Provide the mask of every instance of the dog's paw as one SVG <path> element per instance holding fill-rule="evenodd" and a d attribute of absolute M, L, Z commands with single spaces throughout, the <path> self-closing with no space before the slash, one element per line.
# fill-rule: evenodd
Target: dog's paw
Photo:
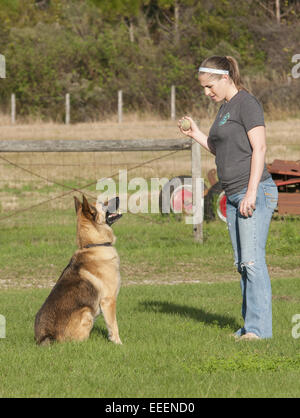
<path fill-rule="evenodd" d="M 122 345 L 122 341 L 120 340 L 119 336 L 115 337 L 111 337 L 109 338 L 111 342 L 114 342 L 112 343 L 117 344 Z"/>

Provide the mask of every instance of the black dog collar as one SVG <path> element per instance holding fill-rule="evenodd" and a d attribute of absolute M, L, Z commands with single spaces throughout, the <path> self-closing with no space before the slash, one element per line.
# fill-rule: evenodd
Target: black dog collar
<path fill-rule="evenodd" d="M 112 246 L 112 243 L 108 242 L 104 242 L 106 243 L 96 244 L 89 244 L 83 247 L 84 248 L 90 248 L 100 246 Z"/>

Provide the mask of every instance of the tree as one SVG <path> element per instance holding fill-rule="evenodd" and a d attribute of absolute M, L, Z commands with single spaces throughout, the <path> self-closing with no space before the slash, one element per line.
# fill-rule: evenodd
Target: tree
<path fill-rule="evenodd" d="M 174 45 L 178 45 L 180 41 L 180 27 L 181 11 L 184 7 L 189 6 L 195 3 L 195 0 L 156 0 L 158 6 L 165 19 L 171 27 L 171 31 L 173 35 Z M 165 31 L 169 31 L 160 21 L 159 24 Z"/>
<path fill-rule="evenodd" d="M 37 7 L 41 9 L 41 10 L 46 9 L 50 6 L 50 1 L 52 0 L 35 0 L 35 3 Z"/>
<path fill-rule="evenodd" d="M 179 4 L 178 0 L 158 0 L 158 5 L 162 10 L 164 12 L 166 11 L 173 12 L 173 18 L 171 21 L 165 13 L 165 15 L 166 19 L 171 23 L 173 27 L 174 39 L 174 44 L 178 44 L 180 36 L 179 35 Z"/>
<path fill-rule="evenodd" d="M 116 20 L 121 18 L 127 26 L 129 31 L 129 37 L 131 42 L 134 42 L 134 20 L 138 15 L 140 11 L 143 4 L 148 2 L 141 0 L 109 0 L 111 1 L 103 0 L 91 0 L 106 16 L 112 20 Z"/>
<path fill-rule="evenodd" d="M 282 18 L 287 16 L 290 14 L 295 14 L 295 9 L 296 11 L 297 6 L 299 6 L 298 0 L 294 1 L 290 0 L 286 0 L 282 1 L 278 0 L 265 1 L 261 0 L 255 0 L 264 10 L 268 12 L 268 14 L 275 18 L 278 25 L 280 25 L 282 21 Z"/>

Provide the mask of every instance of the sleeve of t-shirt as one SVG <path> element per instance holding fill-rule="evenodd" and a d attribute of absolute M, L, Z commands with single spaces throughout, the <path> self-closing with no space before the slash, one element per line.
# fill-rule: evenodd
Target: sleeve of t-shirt
<path fill-rule="evenodd" d="M 245 98 L 242 102 L 240 106 L 240 117 L 246 131 L 247 132 L 255 127 L 260 126 L 265 126 L 264 118 L 264 114 L 262 106 L 258 100 L 254 96 L 250 95 Z"/>

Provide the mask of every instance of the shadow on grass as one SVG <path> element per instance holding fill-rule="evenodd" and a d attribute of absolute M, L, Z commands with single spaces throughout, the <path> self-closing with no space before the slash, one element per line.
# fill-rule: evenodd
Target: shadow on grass
<path fill-rule="evenodd" d="M 91 335 L 96 334 L 97 336 L 101 336 L 103 339 L 108 340 L 108 332 L 105 326 L 101 326 L 100 324 L 95 323 L 95 324 L 91 331 Z"/>
<path fill-rule="evenodd" d="M 201 309 L 185 305 L 180 305 L 168 302 L 156 301 L 146 301 L 140 303 L 140 308 L 144 311 L 160 313 L 174 315 L 174 314 L 179 315 L 190 318 L 196 321 L 202 322 L 206 324 L 211 324 L 219 326 L 221 328 L 225 328 L 229 327 L 236 331 L 236 329 L 240 328 L 240 324 L 232 317 L 228 317 L 228 316 L 209 313 Z"/>

